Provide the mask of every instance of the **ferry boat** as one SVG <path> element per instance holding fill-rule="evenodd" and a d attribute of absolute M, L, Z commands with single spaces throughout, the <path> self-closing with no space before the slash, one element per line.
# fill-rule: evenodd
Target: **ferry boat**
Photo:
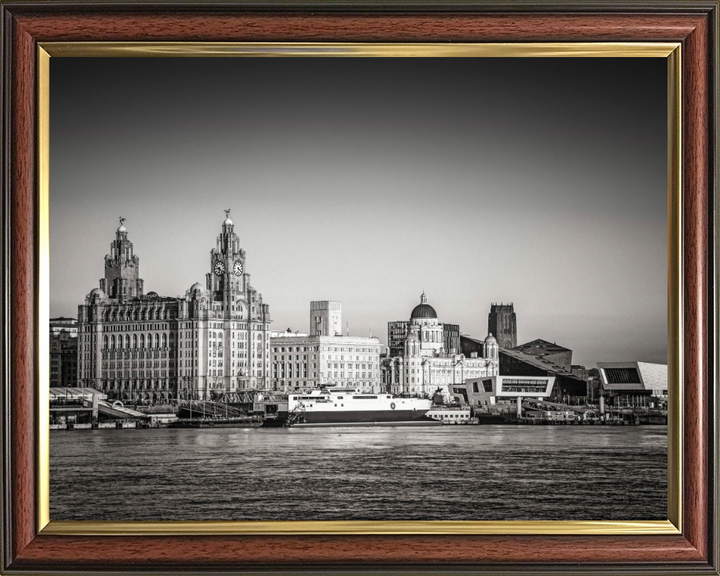
<path fill-rule="evenodd" d="M 288 416 L 286 422 L 287 426 L 357 425 L 393 425 L 438 424 L 438 422 L 426 417 L 432 403 L 430 399 L 397 397 L 386 393 L 362 393 L 358 389 L 349 387 L 326 387 L 306 394 L 294 393 L 288 394 Z"/>

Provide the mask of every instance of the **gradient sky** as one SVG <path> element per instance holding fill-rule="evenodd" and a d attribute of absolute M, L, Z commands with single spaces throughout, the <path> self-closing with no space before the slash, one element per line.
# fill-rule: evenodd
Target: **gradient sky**
<path fill-rule="evenodd" d="M 51 316 L 76 316 L 78 306 L 104 273 L 103 260 L 122 215 L 138 256 L 146 290 L 169 296 L 181 295 L 210 270 L 210 254 L 228 207 L 247 257 L 246 268 L 271 311 L 272 329 L 308 330 L 310 300 L 340 300 L 352 335 L 374 335 L 387 342 L 387 321 L 407 319 L 424 289 L 441 322 L 459 324 L 462 331 L 483 339 L 491 302 L 514 302 L 520 343 L 543 337 L 574 350 L 573 363 L 632 360 L 667 362 L 667 275 L 666 78 L 665 59 L 313 58 L 55 58 L 51 60 L 50 214 Z"/>

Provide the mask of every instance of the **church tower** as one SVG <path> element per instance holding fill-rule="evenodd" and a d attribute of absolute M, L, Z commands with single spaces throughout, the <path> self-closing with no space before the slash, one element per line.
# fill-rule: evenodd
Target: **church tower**
<path fill-rule="evenodd" d="M 488 319 L 488 333 L 494 334 L 500 347 L 507 349 L 513 348 L 517 346 L 517 330 L 516 317 L 513 304 L 504 304 L 492 304 Z"/>
<path fill-rule="evenodd" d="M 100 289 L 111 298 L 116 298 L 121 302 L 143 296 L 143 280 L 139 278 L 139 257 L 133 253 L 133 244 L 128 239 L 128 232 L 124 225 L 124 217 L 119 217 L 120 225 L 116 231 L 116 238 L 111 244 L 111 253 L 105 256 L 105 277 L 100 280 Z"/>

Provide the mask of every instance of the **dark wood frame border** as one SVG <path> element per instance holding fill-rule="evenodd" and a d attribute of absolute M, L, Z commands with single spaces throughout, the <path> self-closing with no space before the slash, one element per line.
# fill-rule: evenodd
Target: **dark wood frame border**
<path fill-rule="evenodd" d="M 0 567 L 4 573 L 146 571 L 300 572 L 470 572 L 718 574 L 717 277 L 717 150 L 718 2 L 701 0 L 656 2 L 564 3 L 431 3 L 327 3 L 321 4 L 229 2 L 225 3 L 70 1 L 8 1 L 2 3 L 2 164 L 0 169 L 2 192 L 2 406 L 3 494 L 2 555 Z M 38 41 L 219 41 L 488 42 L 657 41 L 682 43 L 683 281 L 684 350 L 683 529 L 682 535 L 642 536 L 363 535 L 359 536 L 54 536 L 38 534 L 36 487 L 37 292 L 38 255 L 36 169 L 37 134 L 36 55 Z"/>

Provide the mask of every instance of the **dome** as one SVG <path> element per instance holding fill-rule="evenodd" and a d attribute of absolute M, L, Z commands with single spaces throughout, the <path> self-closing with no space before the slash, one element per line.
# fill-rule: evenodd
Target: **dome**
<path fill-rule="evenodd" d="M 485 343 L 488 344 L 494 343 L 495 345 L 497 342 L 497 341 L 493 335 L 491 334 L 493 333 L 489 333 L 485 340 Z"/>
<path fill-rule="evenodd" d="M 228 217 L 228 219 L 227 217 L 223 223 L 223 225 L 233 225 L 233 221 Z"/>
<path fill-rule="evenodd" d="M 105 298 L 105 293 L 99 288 L 95 288 L 89 293 L 90 298 L 93 298 L 94 296 L 98 296 L 102 298 Z"/>
<path fill-rule="evenodd" d="M 437 319 L 437 314 L 433 307 L 427 304 L 418 304 L 413 310 L 411 314 L 411 319 L 422 318 L 426 318 Z"/>
<path fill-rule="evenodd" d="M 195 290 L 204 290 L 203 286 L 198 282 L 197 282 L 191 287 L 190 292 L 195 292 Z"/>
<path fill-rule="evenodd" d="M 424 318 L 437 319 L 437 314 L 433 307 L 427 304 L 427 299 L 424 291 L 421 297 L 421 303 L 414 308 L 411 314 L 411 319 L 420 319 Z"/>

